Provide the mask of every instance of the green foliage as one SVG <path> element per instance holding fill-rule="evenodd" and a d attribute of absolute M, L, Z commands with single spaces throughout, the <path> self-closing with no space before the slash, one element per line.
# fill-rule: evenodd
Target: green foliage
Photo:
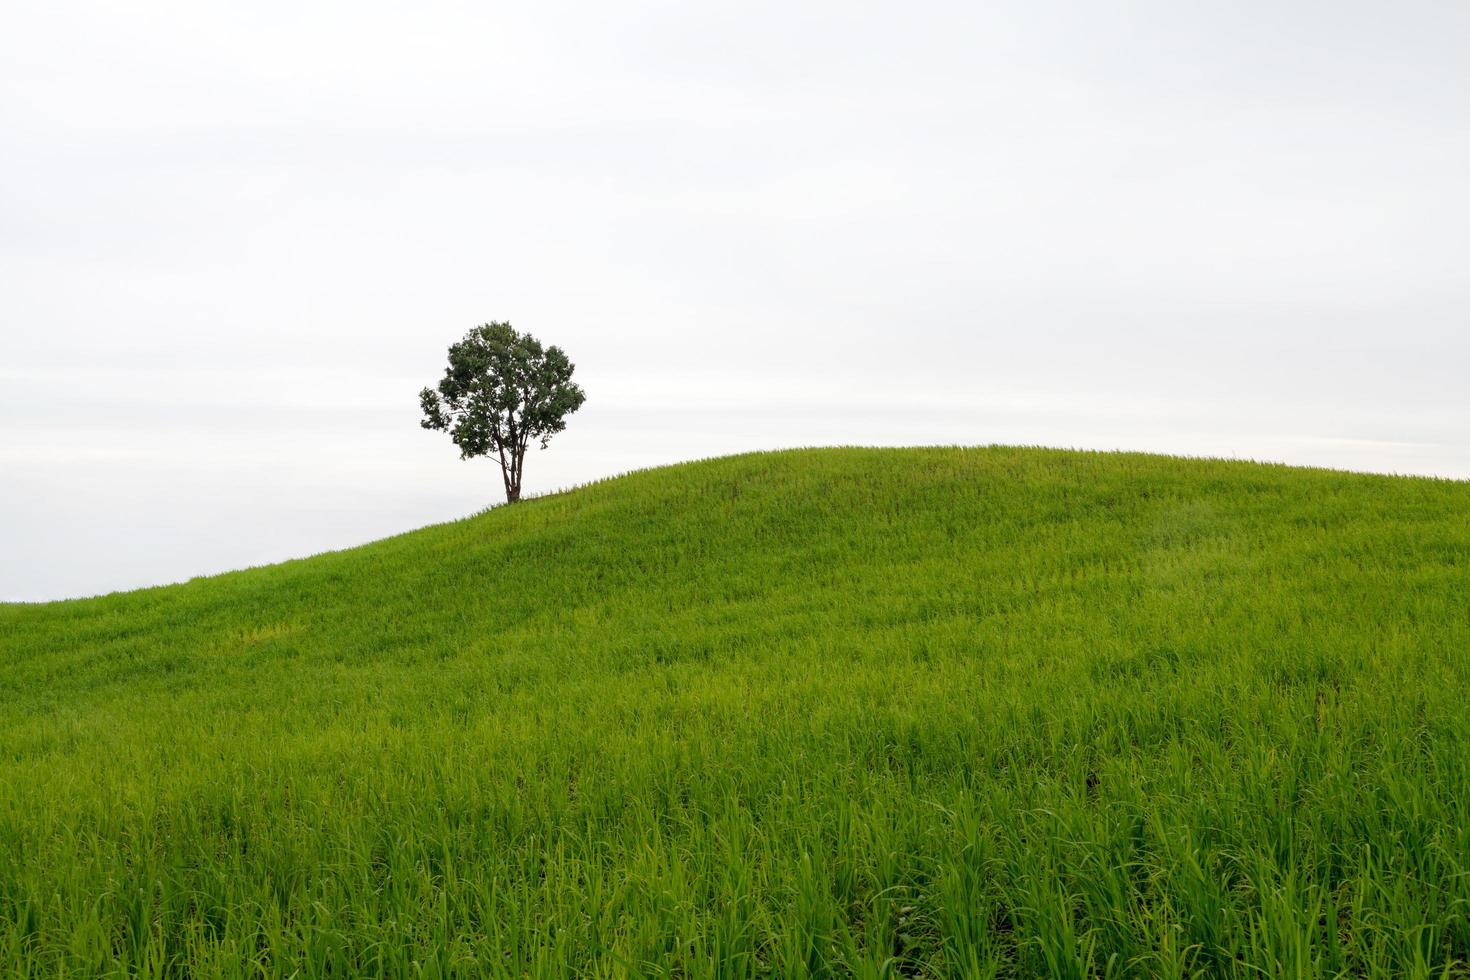
<path fill-rule="evenodd" d="M 471 329 L 463 339 L 449 348 L 446 372 L 436 389 L 425 387 L 420 393 L 424 429 L 448 431 L 464 459 L 495 454 L 500 464 L 508 502 L 520 500 L 525 452 L 534 441 L 546 448 L 552 435 L 565 430 L 566 418 L 585 402 L 584 390 L 570 380 L 576 368 L 558 346 L 544 348 L 534 337 L 515 331 L 508 322 L 493 322 Z"/>
<path fill-rule="evenodd" d="M 151 590 L 0 612 L 0 970 L 27 977 L 933 976 L 1466 976 L 1470 943 L 1470 484 L 1144 456 L 988 448 L 806 451 L 742 456 L 644 472 L 338 553 Z"/>

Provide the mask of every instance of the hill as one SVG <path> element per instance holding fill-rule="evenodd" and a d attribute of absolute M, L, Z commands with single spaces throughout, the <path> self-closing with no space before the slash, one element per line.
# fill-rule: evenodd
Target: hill
<path fill-rule="evenodd" d="M 1137 455 L 986 448 L 804 451 L 739 456 L 642 472 L 337 553 L 162 588 L 40 606 L 0 606 L 0 969 L 17 976 L 323 976 L 1290 975 L 1466 973 L 1470 937 L 1470 484 Z"/>

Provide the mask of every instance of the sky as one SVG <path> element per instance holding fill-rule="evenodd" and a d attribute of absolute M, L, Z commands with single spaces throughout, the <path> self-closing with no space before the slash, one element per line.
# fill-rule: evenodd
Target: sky
<path fill-rule="evenodd" d="M 441 376 L 447 346 L 477 323 L 504 319 L 569 353 L 589 400 L 564 434 L 526 460 L 526 493 L 540 493 L 642 467 L 747 450 L 809 445 L 1030 444 L 1233 457 L 1381 472 L 1470 477 L 1470 5 L 1448 2 L 763 2 L 79 2 L 58 0 L 0 7 L 0 600 L 52 600 L 157 584 L 339 548 L 474 512 L 504 497 L 493 462 L 461 461 L 444 435 L 420 429 L 417 391 Z"/>

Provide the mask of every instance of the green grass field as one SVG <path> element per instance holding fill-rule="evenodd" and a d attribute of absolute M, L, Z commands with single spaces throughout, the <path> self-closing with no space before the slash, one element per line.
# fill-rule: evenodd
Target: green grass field
<path fill-rule="evenodd" d="M 642 472 L 339 553 L 102 599 L 0 608 L 0 972 L 31 977 L 679 976 L 1470 976 L 1470 484 L 1127 454 L 984 448 L 803 451 L 747 455 Z"/>

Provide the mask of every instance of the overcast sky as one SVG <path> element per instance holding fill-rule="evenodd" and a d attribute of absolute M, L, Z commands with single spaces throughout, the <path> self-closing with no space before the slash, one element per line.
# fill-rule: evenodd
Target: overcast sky
<path fill-rule="evenodd" d="M 1455 2 L 791 3 L 418 2 L 84 3 L 59 0 L 0 7 L 0 599 L 52 599 L 158 583 L 340 547 L 474 511 L 502 497 L 493 463 L 461 463 L 445 436 L 418 428 L 417 389 L 438 379 L 447 345 L 476 323 L 502 318 L 568 350 L 590 399 L 565 434 L 527 460 L 528 494 L 649 465 L 750 449 L 823 444 L 1021 443 L 1234 456 L 1346 468 L 1470 477 L 1470 5 Z"/>

